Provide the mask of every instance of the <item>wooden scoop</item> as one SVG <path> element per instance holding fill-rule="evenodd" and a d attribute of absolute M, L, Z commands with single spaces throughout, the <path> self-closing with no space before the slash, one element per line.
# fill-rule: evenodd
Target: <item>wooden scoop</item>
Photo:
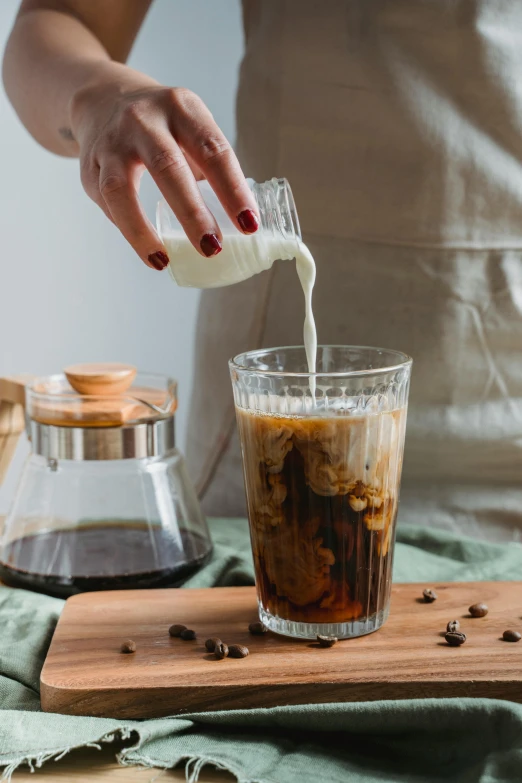
<path fill-rule="evenodd" d="M 72 365 L 64 369 L 64 373 L 72 388 L 80 394 L 92 396 L 96 395 L 101 396 L 122 394 L 130 387 L 136 376 L 138 370 L 131 365 L 116 363 L 94 363 L 90 364 L 80 364 Z"/>

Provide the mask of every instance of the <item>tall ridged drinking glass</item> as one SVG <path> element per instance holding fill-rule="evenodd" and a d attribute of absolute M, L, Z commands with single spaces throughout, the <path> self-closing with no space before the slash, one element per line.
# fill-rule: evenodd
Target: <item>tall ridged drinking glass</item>
<path fill-rule="evenodd" d="M 317 355 L 316 392 L 312 397 L 304 347 L 288 347 L 254 351 L 238 355 L 229 363 L 240 437 L 260 618 L 269 629 L 291 637 L 314 638 L 319 634 L 343 638 L 359 636 L 377 630 L 388 617 L 395 531 L 403 455 L 411 360 L 407 355 L 393 350 L 354 346 L 319 346 Z"/>

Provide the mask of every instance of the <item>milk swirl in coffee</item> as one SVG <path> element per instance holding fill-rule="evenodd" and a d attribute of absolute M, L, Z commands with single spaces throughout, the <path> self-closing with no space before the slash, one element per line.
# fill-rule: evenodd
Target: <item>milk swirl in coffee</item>
<path fill-rule="evenodd" d="M 283 415 L 238 408 L 237 415 L 243 454 L 243 463 L 257 586 L 261 608 L 271 615 L 299 623 L 344 623 L 370 621 L 385 610 L 389 597 L 392 562 L 390 551 L 397 511 L 406 410 L 375 410 L 363 416 L 340 409 L 327 414 L 319 405 L 311 415 Z"/>

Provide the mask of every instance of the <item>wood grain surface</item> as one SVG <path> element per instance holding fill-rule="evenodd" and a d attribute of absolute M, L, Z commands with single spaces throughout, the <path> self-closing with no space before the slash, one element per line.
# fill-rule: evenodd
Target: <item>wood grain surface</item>
<path fill-rule="evenodd" d="M 368 636 L 342 641 L 326 650 L 312 642 L 286 639 L 270 633 L 260 637 L 250 636 L 247 624 L 256 619 L 255 588 L 226 588 L 89 593 L 70 598 L 62 613 L 41 676 L 42 709 L 68 714 L 142 718 L 196 711 L 274 706 L 287 704 L 458 696 L 481 696 L 522 701 L 522 643 L 507 643 L 500 639 L 505 628 L 522 629 L 522 583 L 481 583 L 433 584 L 440 597 L 434 604 L 425 604 L 420 597 L 426 585 L 400 584 L 393 586 L 391 616 L 381 630 Z M 248 658 L 217 661 L 204 649 L 204 640 L 216 635 L 228 643 L 246 644 L 250 650 Z M 460 648 L 449 647 L 443 638 L 447 621 L 457 618 L 469 640 Z M 186 642 L 168 635 L 169 625 L 179 622 L 197 630 L 198 639 Z M 479 601 L 486 602 L 491 610 L 485 618 L 470 618 L 466 608 Z M 137 653 L 125 656 L 119 652 L 121 641 L 130 638 L 137 643 Z"/>

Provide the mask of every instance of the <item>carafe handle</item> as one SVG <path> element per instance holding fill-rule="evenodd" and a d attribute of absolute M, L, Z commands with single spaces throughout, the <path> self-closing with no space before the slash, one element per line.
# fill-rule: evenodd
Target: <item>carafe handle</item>
<path fill-rule="evenodd" d="M 0 378 L 0 486 L 2 484 L 11 461 L 14 455 L 19 438 L 25 427 L 25 385 L 34 379 L 32 375 L 19 375 L 8 377 Z"/>

